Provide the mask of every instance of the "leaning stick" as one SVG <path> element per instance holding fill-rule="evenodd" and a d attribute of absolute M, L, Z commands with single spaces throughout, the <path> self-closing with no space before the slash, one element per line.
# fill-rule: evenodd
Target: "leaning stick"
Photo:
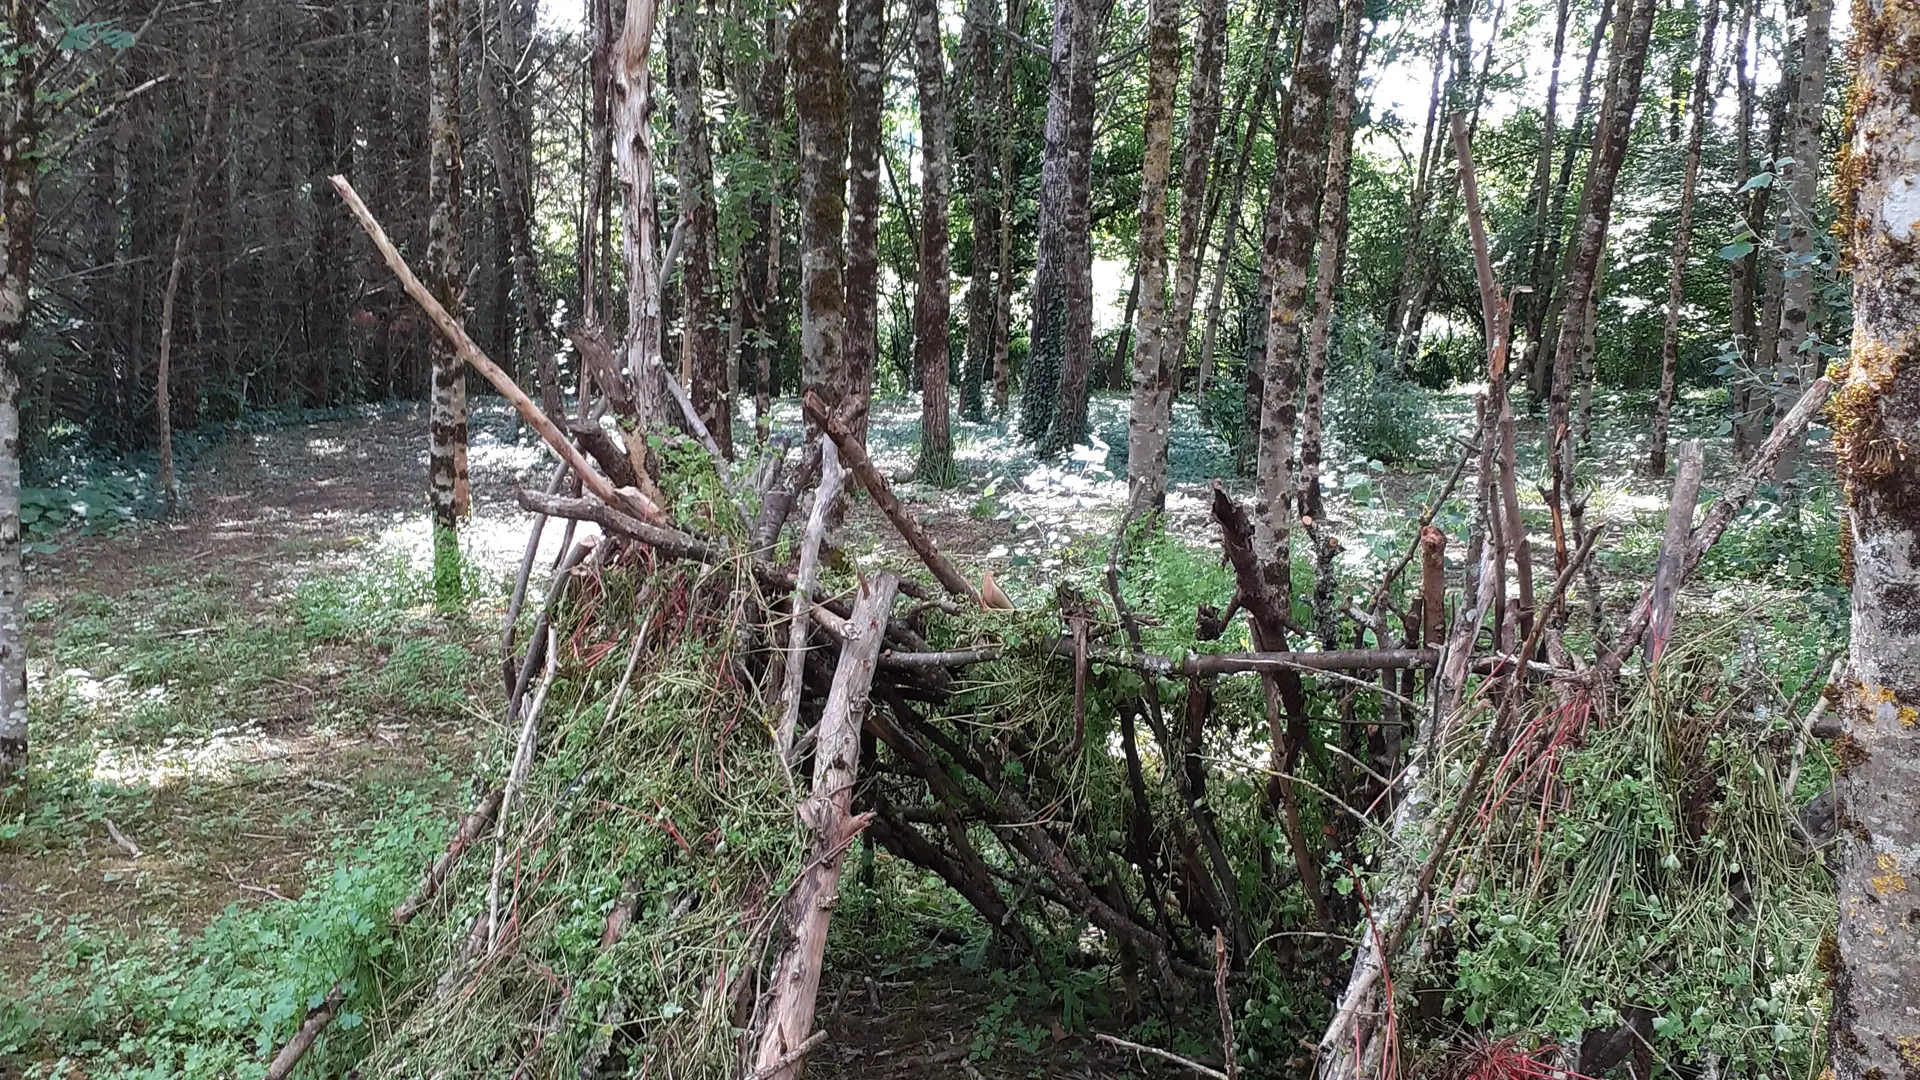
<path fill-rule="evenodd" d="M 821 552 L 827 527 L 841 492 L 843 474 L 833 442 L 824 434 L 821 439 L 821 475 L 805 534 L 797 568 L 781 698 L 782 716 L 774 738 L 781 757 L 790 763 L 801 706 L 805 656 L 813 606 L 811 596 L 817 580 Z"/>
<path fill-rule="evenodd" d="M 577 474 L 594 494 L 609 504 L 632 507 L 641 517 L 656 521 L 664 520 L 664 514 L 650 498 L 630 489 L 617 489 L 592 466 L 578 449 L 510 377 L 484 354 L 462 326 L 418 279 L 346 178 L 336 174 L 329 179 L 360 223 L 408 294 L 419 304 L 454 349 L 457 356 L 487 379 Z"/>
<path fill-rule="evenodd" d="M 976 589 L 941 553 L 921 523 L 907 511 L 868 456 L 864 447 L 839 417 L 831 412 L 815 392 L 809 390 L 802 401 L 805 412 L 835 443 L 847 466 L 861 482 L 875 502 L 939 582 L 954 596 L 980 605 L 980 596 Z"/>
<path fill-rule="evenodd" d="M 286 1080 L 301 1059 L 336 1016 L 345 996 L 343 987 L 336 982 L 320 1005 L 310 1011 L 295 1035 L 274 1057 L 265 1074 L 266 1080 Z"/>
<path fill-rule="evenodd" d="M 1152 1056 L 1184 1067 L 1205 1076 L 1221 1080 L 1229 1080 L 1228 1074 L 1166 1050 L 1126 1040 L 1103 1033 L 1095 1033 L 1095 1038 L 1104 1043 L 1137 1053 Z"/>

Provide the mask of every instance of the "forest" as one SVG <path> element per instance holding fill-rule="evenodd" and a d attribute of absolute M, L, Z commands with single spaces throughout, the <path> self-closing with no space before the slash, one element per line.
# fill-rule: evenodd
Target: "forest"
<path fill-rule="evenodd" d="M 1315 1080 L 1893 1080 L 1920 1076 L 1920 470 L 1920 68 L 1920 2 L 1909 0 L 1478 0 L 7 0 L 0 21 L 0 1077 L 265 1078 L 1311 1077 Z"/>

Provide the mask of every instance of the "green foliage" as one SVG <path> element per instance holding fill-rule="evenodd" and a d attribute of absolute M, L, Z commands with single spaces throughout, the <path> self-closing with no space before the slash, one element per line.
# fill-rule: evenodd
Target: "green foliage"
<path fill-rule="evenodd" d="M 412 960 L 388 930 L 389 912 L 416 884 L 419 867 L 444 840 L 444 812 L 416 794 L 401 792 L 364 841 L 343 837 L 325 859 L 309 863 L 315 884 L 299 899 L 253 907 L 232 906 L 197 936 L 168 931 L 137 943 L 77 919 L 63 926 L 41 921 L 37 933 L 60 938 L 51 960 L 28 979 L 23 991 L 0 1003 L 0 1062 L 20 1054 L 53 1062 L 25 1072 L 30 1077 L 70 1075 L 76 1067 L 89 1076 L 124 1078 L 216 1078 L 261 1076 L 269 1049 L 282 1043 L 338 980 L 347 996 L 329 1037 L 315 1050 L 314 1067 L 331 1075 L 360 1055 L 371 1037 L 366 1018 L 383 1006 L 386 987 L 405 974 Z"/>

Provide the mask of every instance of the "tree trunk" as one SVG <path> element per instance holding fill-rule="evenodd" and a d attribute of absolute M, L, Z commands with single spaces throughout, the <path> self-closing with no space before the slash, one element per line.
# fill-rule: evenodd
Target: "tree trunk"
<path fill-rule="evenodd" d="M 1347 214 L 1358 71 L 1362 57 L 1361 22 L 1365 6 L 1364 0 L 1346 0 L 1342 17 L 1340 62 L 1331 111 L 1328 162 L 1320 204 L 1313 314 L 1305 357 L 1304 400 L 1298 467 L 1298 488 L 1305 513 L 1318 521 L 1324 512 L 1319 481 L 1323 449 L 1323 405 L 1335 294 L 1340 282 L 1347 237 Z"/>
<path fill-rule="evenodd" d="M 1137 259 L 1133 272 L 1129 275 L 1130 286 L 1107 375 L 1106 385 L 1110 389 L 1128 389 L 1131 384 L 1131 358 L 1135 321 L 1139 306 L 1141 283 L 1140 269 Z"/>
<path fill-rule="evenodd" d="M 846 362 L 850 392 L 858 403 L 870 400 L 877 346 L 880 197 L 880 163 L 885 74 L 885 0 L 847 0 L 847 66 L 849 87 L 850 159 L 847 192 L 846 305 Z M 850 424 L 864 446 L 868 424 L 866 410 L 861 410 Z"/>
<path fill-rule="evenodd" d="M 1851 190 L 1840 193 L 1841 229 L 1853 271 L 1853 337 L 1847 378 L 1832 407 L 1837 462 L 1851 512 L 1852 596 L 1850 667 L 1844 685 L 1835 814 L 1838 830 L 1838 957 L 1830 973 L 1833 989 L 1832 1071 L 1837 1080 L 1913 1075 L 1916 1065 L 1915 1001 L 1920 1001 L 1920 927 L 1911 890 L 1920 886 L 1920 817 L 1914 813 L 1914 780 L 1920 773 L 1920 739 L 1914 712 L 1920 704 L 1920 626 L 1915 617 L 1915 588 L 1920 585 L 1920 464 L 1913 457 L 1920 440 L 1920 267 L 1913 253 L 1920 226 L 1915 177 L 1920 175 L 1920 53 L 1913 47 L 1920 34 L 1913 5 L 1870 0 L 1855 7 L 1853 40 L 1859 59 L 1852 97 L 1852 139 L 1844 154 Z"/>
<path fill-rule="evenodd" d="M 0 78 L 0 170 L 0 302 L 0 807 L 24 807 L 28 760 L 27 621 L 24 610 L 26 587 L 21 561 L 20 482 L 20 360 L 29 311 L 31 269 L 36 252 L 35 234 L 40 119 L 37 114 L 39 73 L 43 64 L 39 0 L 14 0 L 8 6 L 5 23 L 13 53 Z"/>
<path fill-rule="evenodd" d="M 1282 20 L 1276 14 L 1270 22 L 1261 64 L 1261 71 L 1239 147 L 1239 152 L 1220 250 L 1209 298 L 1195 383 L 1194 395 L 1204 414 L 1206 389 L 1214 368 L 1218 331 L 1222 316 L 1225 285 L 1231 274 L 1245 192 L 1245 182 L 1264 107 L 1271 94 L 1273 67 Z"/>
<path fill-rule="evenodd" d="M 1523 305 L 1528 327 L 1533 325 L 1535 312 L 1544 310 L 1543 267 L 1552 194 L 1554 141 L 1557 129 L 1557 105 L 1561 70 L 1571 9 L 1570 0 L 1559 0 L 1557 11 L 1549 79 L 1541 120 L 1541 141 L 1530 192 L 1533 213 L 1528 238 L 1528 281 L 1536 291 L 1519 297 L 1518 304 Z M 1530 351 L 1521 353 L 1521 366 L 1531 364 L 1534 358 Z M 1530 379 L 1523 369 L 1518 381 L 1525 385 Z M 1557 220 L 1552 227 L 1558 232 Z"/>
<path fill-rule="evenodd" d="M 1448 68 L 1446 57 L 1456 4 L 1449 2 L 1443 5 L 1442 20 L 1433 43 L 1434 63 L 1427 113 L 1419 158 L 1409 199 L 1409 215 L 1400 251 L 1404 257 L 1395 263 L 1393 276 L 1388 289 L 1389 304 L 1385 322 L 1384 350 L 1391 358 L 1400 355 L 1400 341 L 1406 310 L 1411 305 L 1409 274 L 1419 272 L 1412 255 L 1421 249 L 1425 215 L 1431 193 L 1431 182 L 1440 157 L 1436 152 L 1440 139 L 1440 114 L 1445 75 Z"/>
<path fill-rule="evenodd" d="M 579 258 L 579 302 L 583 318 L 590 323 L 599 323 L 609 315 L 601 298 L 610 276 L 605 265 L 612 179 L 611 116 L 613 38 L 611 0 L 588 0 L 589 67 L 590 97 L 588 116 L 588 160 L 582 165 L 588 188 L 582 212 Z"/>
<path fill-rule="evenodd" d="M 1021 431 L 1047 454 L 1072 446 L 1083 435 L 1091 346 L 1091 303 L 1089 214 L 1096 33 L 1091 0 L 1058 0 L 1054 15 L 1040 203 L 1041 213 L 1038 253 L 1032 296 L 1033 327 L 1023 395 Z"/>
<path fill-rule="evenodd" d="M 1165 348 L 1175 388 L 1183 371 L 1200 273 L 1208 244 L 1211 220 L 1206 217 L 1209 171 L 1220 120 L 1221 86 L 1227 41 L 1225 0 L 1201 0 L 1187 95 L 1187 124 L 1182 157 L 1179 202 L 1179 223 L 1170 320 L 1162 331 L 1171 343 Z"/>
<path fill-rule="evenodd" d="M 795 107 L 799 122 L 802 391 L 818 393 L 831 411 L 840 409 L 851 388 L 846 352 L 847 302 L 843 279 L 848 140 L 848 94 L 842 50 L 842 27 L 838 0 L 801 0 L 789 34 L 789 55 L 793 70 Z M 809 437 L 817 434 L 809 424 Z"/>
<path fill-rule="evenodd" d="M 1673 246 L 1673 263 L 1669 279 L 1668 300 L 1663 330 L 1660 386 L 1650 443 L 1648 470 L 1653 476 L 1665 475 L 1667 443 L 1676 381 L 1680 311 L 1684 300 L 1685 270 L 1690 251 L 1694 199 L 1700 168 L 1701 151 L 1711 108 L 1711 82 L 1715 36 L 1719 17 L 1718 0 L 1706 0 L 1706 14 L 1695 62 L 1681 192 Z"/>
<path fill-rule="evenodd" d="M 1012 263 L 1012 238 L 1014 223 L 1013 138 L 1014 82 L 1019 67 L 1010 45 L 1000 72 L 997 118 L 999 205 L 997 216 L 998 276 L 996 287 L 992 357 L 993 407 L 996 414 L 1004 417 L 1009 404 L 1010 325 L 1013 284 Z M 1008 0 L 1006 7 L 1006 28 L 1017 36 L 1023 33 L 1027 8 L 1025 0 Z"/>
<path fill-rule="evenodd" d="M 781 45 L 783 30 L 777 18 L 770 17 L 763 23 L 770 50 L 759 71 L 753 98 L 756 120 L 749 133 L 751 152 L 766 168 L 765 188 L 755 193 L 751 202 L 752 232 L 748 242 L 745 290 L 745 338 L 754 391 L 756 439 L 764 443 L 770 435 L 772 370 L 775 358 L 775 303 L 780 290 L 779 263 L 781 240 L 778 141 L 775 137 L 785 118 L 786 51 Z"/>
<path fill-rule="evenodd" d="M 1757 265 L 1759 225 L 1752 214 L 1759 191 L 1739 192 L 1749 179 L 1754 105 L 1754 73 L 1748 66 L 1748 48 L 1756 2 L 1749 0 L 1741 6 L 1741 23 L 1734 47 L 1734 77 L 1738 102 L 1734 136 L 1734 163 L 1732 175 L 1748 236 L 1749 252 L 1729 262 L 1730 294 L 1730 319 L 1737 362 L 1737 375 L 1728 382 L 1732 404 L 1731 431 L 1735 460 L 1743 464 L 1752 452 L 1748 416 L 1751 392 L 1749 378 L 1755 355 L 1754 285 Z"/>
<path fill-rule="evenodd" d="M 1592 301 L 1602 252 L 1605 245 L 1616 183 L 1625 156 L 1647 57 L 1647 47 L 1656 0 L 1627 0 L 1629 8 L 1616 23 L 1613 50 L 1620 63 L 1619 75 L 1604 100 L 1595 150 L 1590 165 L 1582 213 L 1575 232 L 1563 302 L 1576 313 Z M 1558 510 L 1571 496 L 1575 462 L 1574 433 L 1571 429 L 1570 397 L 1585 321 L 1577 317 L 1562 326 L 1555 348 L 1550 421 L 1552 505 Z"/>
<path fill-rule="evenodd" d="M 687 390 L 695 410 L 725 457 L 732 457 L 731 407 L 727 391 L 727 360 L 720 335 L 718 270 L 714 263 L 717 225 L 712 162 L 702 89 L 697 0 L 674 0 L 668 31 L 671 76 L 675 93 L 676 169 L 679 184 L 680 218 L 685 227 L 681 253 L 684 338 L 690 373 Z"/>
<path fill-rule="evenodd" d="M 1543 396 L 1551 377 L 1544 359 L 1544 345 L 1562 302 L 1562 292 L 1554 287 L 1567 268 L 1562 264 L 1563 222 L 1577 155 L 1587 140 L 1594 73 L 1613 13 L 1612 0 L 1603 0 L 1594 28 L 1576 102 L 1574 120 L 1562 157 L 1546 222 L 1546 249 L 1534 265 L 1533 288 L 1528 307 L 1527 338 L 1524 360 L 1529 394 L 1537 401 Z"/>
<path fill-rule="evenodd" d="M 612 60 L 612 83 L 615 93 L 611 111 L 613 154 L 619 179 L 624 186 L 622 201 L 622 240 L 628 290 L 628 326 L 622 349 L 627 370 L 621 395 L 603 387 L 616 404 L 624 442 L 637 475 L 646 473 L 646 429 L 658 415 L 662 358 L 661 270 L 650 124 L 653 107 L 650 60 L 653 34 L 659 13 L 658 0 L 627 0 L 624 20 Z M 622 410 L 618 398 L 622 395 L 628 402 Z"/>
<path fill-rule="evenodd" d="M 961 403 L 962 415 L 977 422 L 985 417 L 984 386 L 993 348 L 995 257 L 997 245 L 994 217 L 993 158 L 994 142 L 989 136 L 992 124 L 994 83 L 993 41 L 996 19 L 991 0 L 968 0 L 963 42 L 968 70 L 970 133 L 970 176 L 969 201 L 971 261 L 966 299 L 966 332 Z"/>
<path fill-rule="evenodd" d="M 199 133 L 191 153 L 188 175 L 183 190 L 181 218 L 162 304 L 159 354 L 157 362 L 155 412 L 157 425 L 161 490 L 169 512 L 174 507 L 177 492 L 172 451 L 172 425 L 170 392 L 171 354 L 175 303 L 193 232 L 202 171 L 219 91 L 220 70 L 217 63 L 212 74 Z"/>
<path fill-rule="evenodd" d="M 1270 200 L 1265 256 L 1272 281 L 1256 456 L 1255 551 L 1270 598 L 1284 606 L 1292 594 L 1289 552 L 1289 529 L 1295 516 L 1292 457 L 1303 346 L 1302 324 L 1308 302 L 1307 279 L 1315 240 L 1318 200 L 1323 183 L 1328 143 L 1321 119 L 1332 92 L 1331 56 L 1340 21 L 1339 0 L 1306 0 L 1301 15 L 1301 40 L 1293 70 L 1290 108 L 1274 141 L 1281 160 L 1275 172 L 1277 199 Z"/>
<path fill-rule="evenodd" d="M 460 31 L 459 0 L 428 0 L 429 88 L 429 197 L 430 207 L 427 278 L 436 300 L 458 320 L 464 317 L 466 274 L 461 232 Z M 435 335 L 430 345 L 432 376 L 429 487 L 434 528 L 434 583 L 441 604 L 452 604 L 459 595 L 459 549 L 455 530 L 470 508 L 466 464 L 467 439 L 465 373 L 451 345 Z"/>
<path fill-rule="evenodd" d="M 955 478 L 949 424 L 949 318 L 950 314 L 948 209 L 950 192 L 948 127 L 944 51 L 937 0 L 914 0 L 914 31 L 921 137 L 921 199 L 919 257 L 915 302 L 915 359 L 921 378 L 922 401 L 920 454 L 915 476 L 925 482 L 942 487 L 951 485 Z"/>
<path fill-rule="evenodd" d="M 1786 194 L 1780 219 L 1785 240 L 1786 260 L 1779 324 L 1775 411 L 1785 411 L 1801 395 L 1807 382 L 1818 375 L 1819 349 L 1811 328 L 1815 270 L 1814 236 L 1817 226 L 1818 185 L 1826 69 L 1829 61 L 1832 0 L 1808 0 L 1797 93 L 1791 110 L 1789 155 L 1793 163 L 1783 166 L 1775 180 Z M 1778 457 L 1773 475 L 1776 482 L 1791 481 L 1797 470 L 1801 440 L 1796 440 Z"/>
<path fill-rule="evenodd" d="M 1165 505 L 1171 401 L 1182 345 L 1168 336 L 1167 285 L 1167 183 L 1170 166 L 1173 108 L 1180 58 L 1180 12 L 1178 0 L 1149 0 L 1147 19 L 1148 65 L 1143 133 L 1143 155 L 1138 222 L 1138 250 L 1135 286 L 1139 294 L 1137 331 L 1133 357 L 1128 440 L 1129 512 L 1157 509 Z M 1198 182 L 1189 171 L 1187 182 L 1203 183 L 1206 161 L 1204 146 L 1195 162 L 1192 126 L 1213 120 L 1190 119 L 1187 165 L 1200 174 Z M 1198 192 L 1181 192 L 1183 245 L 1189 208 L 1194 213 L 1193 229 L 1198 230 Z M 1202 82 L 1218 83 L 1198 69 L 1201 63 L 1218 64 L 1217 56 L 1208 58 L 1196 47 L 1195 91 Z M 1183 246 L 1181 263 L 1194 262 Z M 1206 34 L 1205 22 L 1212 13 L 1203 14 L 1202 35 Z M 1217 9 L 1221 0 L 1206 0 Z"/>

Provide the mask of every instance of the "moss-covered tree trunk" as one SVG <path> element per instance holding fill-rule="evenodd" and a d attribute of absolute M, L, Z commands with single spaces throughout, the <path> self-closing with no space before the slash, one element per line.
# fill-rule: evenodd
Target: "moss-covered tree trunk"
<path fill-rule="evenodd" d="M 848 90 L 842 52 L 843 36 L 839 0 L 801 0 L 788 39 L 799 133 L 802 390 L 818 393 L 831 409 L 838 409 L 848 394 L 850 382 L 845 347 L 847 329 L 843 234 L 846 204 L 848 136 Z"/>
<path fill-rule="evenodd" d="M 1700 170 L 1701 152 L 1710 115 L 1714 44 L 1720 11 L 1718 0 L 1708 0 L 1698 49 L 1694 61 L 1682 181 L 1673 244 L 1666 313 L 1663 328 L 1660 384 L 1650 442 L 1648 469 L 1654 476 L 1664 476 L 1678 359 L 1679 320 L 1684 299 L 1685 273 L 1690 252 L 1695 194 Z"/>
<path fill-rule="evenodd" d="M 676 162 L 682 223 L 686 224 L 681 253 L 684 338 L 689 370 L 688 393 L 696 411 L 724 454 L 731 456 L 731 401 L 727 392 L 726 358 L 720 334 L 717 268 L 714 263 L 717 230 L 712 161 L 702 88 L 697 0 L 675 0 L 668 26 L 671 75 L 675 97 Z"/>
<path fill-rule="evenodd" d="M 1180 58 L 1180 13 L 1178 0 L 1149 0 L 1147 18 L 1148 64 L 1138 227 L 1138 261 L 1134 286 L 1138 294 L 1137 339 L 1133 356 L 1128 441 L 1129 502 L 1134 509 L 1153 509 L 1164 505 L 1167 482 L 1167 449 L 1171 416 L 1170 409 L 1181 344 L 1170 337 L 1167 304 L 1167 183 L 1170 169 L 1173 108 Z M 1205 159 L 1202 155 L 1199 168 L 1204 177 Z M 1183 232 L 1186 200 L 1183 192 Z"/>
<path fill-rule="evenodd" d="M 884 94 L 885 0 L 847 0 L 847 67 L 850 95 L 848 108 L 850 140 L 847 206 L 846 289 L 846 362 L 850 391 L 858 401 L 870 399 L 877 345 L 880 200 L 881 132 Z M 864 444 L 868 423 L 865 410 L 852 421 L 855 432 Z"/>
<path fill-rule="evenodd" d="M 29 308 L 29 283 L 35 255 L 39 119 L 36 111 L 39 76 L 43 63 L 37 0 L 9 0 L 5 23 L 12 55 L 0 73 L 0 204 L 0 328 L 0 805 L 16 805 L 24 801 L 19 789 L 26 777 L 29 738 L 26 651 L 25 583 L 21 560 L 20 483 L 20 361 Z"/>
<path fill-rule="evenodd" d="M 1004 417 L 1009 404 L 1011 309 L 1013 287 L 1012 266 L 1012 241 L 1014 226 L 1014 143 L 1013 122 L 1015 81 L 1019 68 L 1014 52 L 1009 45 L 999 71 L 996 142 L 998 149 L 999 204 L 996 218 L 998 247 L 992 356 L 992 399 L 994 411 Z M 1023 33 L 1027 9 L 1026 0 L 1008 0 L 1005 6 L 1007 28 L 1015 34 Z"/>
<path fill-rule="evenodd" d="M 1264 253 L 1272 282 L 1256 450 L 1255 551 L 1269 596 L 1284 607 L 1292 593 L 1289 552 L 1290 527 L 1295 517 L 1293 456 L 1308 297 L 1307 286 L 1316 235 L 1317 207 L 1326 164 L 1327 136 L 1322 117 L 1333 90 L 1331 58 L 1340 20 L 1339 0 L 1306 0 L 1301 17 L 1301 38 L 1292 74 L 1290 106 L 1274 142 L 1279 156 Z"/>
<path fill-rule="evenodd" d="M 920 231 L 914 313 L 916 367 L 920 373 L 922 399 L 920 452 L 915 475 L 923 481 L 944 487 L 954 479 L 950 427 L 949 386 L 949 209 L 950 189 L 945 64 L 938 0 L 914 0 L 914 40 L 921 137 Z"/>
<path fill-rule="evenodd" d="M 1808 0 L 1797 91 L 1790 111 L 1788 162 L 1780 166 L 1777 181 L 1785 195 L 1780 220 L 1786 258 L 1777 343 L 1775 409 L 1783 412 L 1797 400 L 1819 367 L 1819 344 L 1812 335 L 1815 271 L 1814 237 L 1818 226 L 1818 181 L 1822 147 L 1825 81 L 1830 54 L 1830 28 L 1833 0 Z M 1799 441 L 1794 442 L 1778 458 L 1773 475 L 1776 481 L 1790 480 L 1798 469 Z"/>
<path fill-rule="evenodd" d="M 1068 448 L 1084 436 L 1087 384 L 1091 359 L 1091 290 L 1089 217 L 1094 78 L 1098 44 L 1092 0 L 1059 0 L 1054 12 L 1040 201 L 1041 214 L 1038 253 L 1032 296 L 1033 327 L 1023 392 L 1021 432 L 1048 453 Z"/>
<path fill-rule="evenodd" d="M 1832 1019 L 1832 1063 L 1835 1080 L 1910 1077 L 1920 1067 L 1920 810 L 1920 545 L 1920 260 L 1914 256 L 1920 241 L 1920 7 L 1911 0 L 1859 0 L 1854 9 L 1854 41 L 1859 63 L 1852 99 L 1851 130 L 1836 195 L 1853 270 L 1853 333 L 1846 381 L 1833 407 L 1837 459 L 1851 512 L 1852 596 L 1850 667 L 1844 686 L 1837 793 L 1839 926 Z"/>
<path fill-rule="evenodd" d="M 461 76 L 459 46 L 461 27 L 458 0 L 428 0 L 429 105 L 428 138 L 430 214 L 426 278 L 438 302 L 457 319 L 463 318 L 466 276 L 461 233 Z M 430 414 L 429 493 L 434 535 L 434 578 L 436 594 L 442 605 L 457 601 L 461 578 L 457 526 L 470 507 L 466 462 L 467 439 L 465 373 L 457 355 L 446 341 L 436 334 L 430 344 L 432 380 Z"/>

